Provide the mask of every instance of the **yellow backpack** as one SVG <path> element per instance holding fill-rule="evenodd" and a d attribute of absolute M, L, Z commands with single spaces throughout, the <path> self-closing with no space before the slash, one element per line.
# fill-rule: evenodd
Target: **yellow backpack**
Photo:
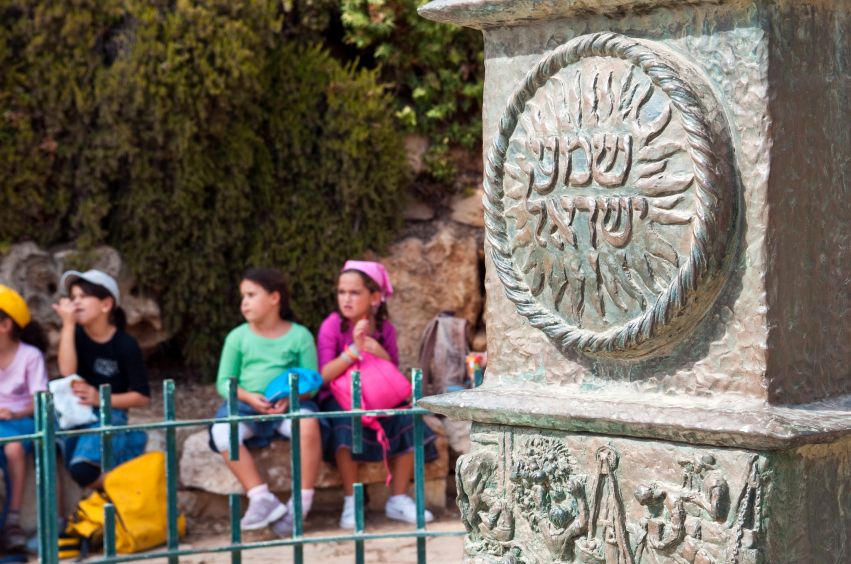
<path fill-rule="evenodd" d="M 115 508 L 115 531 L 116 551 L 120 554 L 134 553 L 152 548 L 165 543 L 167 538 L 167 512 L 165 466 L 165 456 L 163 452 L 153 451 L 131 460 L 117 467 L 107 474 L 104 483 L 104 491 L 96 491 L 87 498 L 80 501 L 74 514 L 70 516 L 68 524 L 59 541 L 60 558 L 85 557 L 89 551 L 99 548 L 103 544 L 104 505 L 111 502 Z M 186 523 L 183 515 L 178 515 L 178 536 L 185 535 Z"/>

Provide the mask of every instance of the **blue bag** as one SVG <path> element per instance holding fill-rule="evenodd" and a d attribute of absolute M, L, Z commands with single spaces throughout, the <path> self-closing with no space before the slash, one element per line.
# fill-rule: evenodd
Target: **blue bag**
<path fill-rule="evenodd" d="M 299 396 L 317 391 L 322 386 L 322 377 L 317 371 L 304 368 L 292 368 L 283 372 L 274 378 L 267 386 L 265 390 L 265 396 L 268 401 L 273 403 L 290 396 L 289 375 L 292 373 L 297 373 L 299 379 L 298 386 Z"/>

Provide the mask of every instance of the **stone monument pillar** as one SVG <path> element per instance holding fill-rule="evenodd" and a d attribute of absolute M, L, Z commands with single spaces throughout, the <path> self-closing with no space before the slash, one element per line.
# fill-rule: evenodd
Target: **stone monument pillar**
<path fill-rule="evenodd" d="M 457 463 L 458 501 L 467 533 L 465 553 L 469 562 L 706 563 L 851 562 L 851 34 L 851 1 L 840 0 L 436 0 L 420 9 L 424 18 L 482 29 L 485 41 L 484 144 L 489 363 L 485 384 L 479 389 L 433 397 L 421 402 L 438 413 L 473 421 L 473 450 Z"/>

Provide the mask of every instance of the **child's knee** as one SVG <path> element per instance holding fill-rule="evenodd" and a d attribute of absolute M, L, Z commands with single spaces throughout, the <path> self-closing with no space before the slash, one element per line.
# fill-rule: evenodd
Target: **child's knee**
<path fill-rule="evenodd" d="M 302 439 L 308 439 L 318 441 L 321 435 L 320 430 L 320 424 L 318 419 L 312 418 L 301 419 L 301 430 L 300 432 Z"/>
<path fill-rule="evenodd" d="M 211 432 L 213 443 L 218 451 L 222 453 L 230 451 L 230 424 L 226 423 L 217 423 L 212 426 Z M 246 427 L 244 423 L 240 423 L 238 426 L 238 443 L 242 445 L 246 437 Z"/>
<path fill-rule="evenodd" d="M 22 443 L 18 442 L 12 442 L 4 445 L 3 449 L 5 456 L 9 459 L 20 459 L 24 458 L 25 454 L 25 450 Z"/>

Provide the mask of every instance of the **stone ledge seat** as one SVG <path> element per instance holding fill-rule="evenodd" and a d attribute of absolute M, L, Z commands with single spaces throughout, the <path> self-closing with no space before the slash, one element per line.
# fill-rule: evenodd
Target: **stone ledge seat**
<path fill-rule="evenodd" d="M 227 468 L 222 456 L 212 451 L 208 444 L 208 432 L 204 430 L 189 435 L 183 444 L 180 460 L 180 489 L 188 489 L 223 496 L 234 493 L 244 494 L 244 490 L 235 477 Z M 290 459 L 290 442 L 276 439 L 270 446 L 252 451 L 257 467 L 271 489 L 283 499 L 288 499 L 291 485 Z M 449 454 L 448 443 L 443 426 L 433 417 L 425 417 L 424 422 L 435 431 L 438 458 L 425 466 L 425 481 L 426 505 L 430 508 L 442 509 L 446 507 L 446 479 L 448 475 Z M 374 462 L 360 464 L 358 479 L 365 487 L 369 502 L 368 508 L 375 511 L 382 510 L 388 494 L 388 489 L 385 485 L 386 472 L 383 462 Z M 316 486 L 316 490 L 340 489 L 342 484 L 339 473 L 333 465 L 322 461 Z M 196 512 L 191 509 L 194 503 L 182 504 L 190 516 Z M 408 492 L 413 496 L 413 482 Z M 342 492 L 339 497 L 342 501 Z"/>

